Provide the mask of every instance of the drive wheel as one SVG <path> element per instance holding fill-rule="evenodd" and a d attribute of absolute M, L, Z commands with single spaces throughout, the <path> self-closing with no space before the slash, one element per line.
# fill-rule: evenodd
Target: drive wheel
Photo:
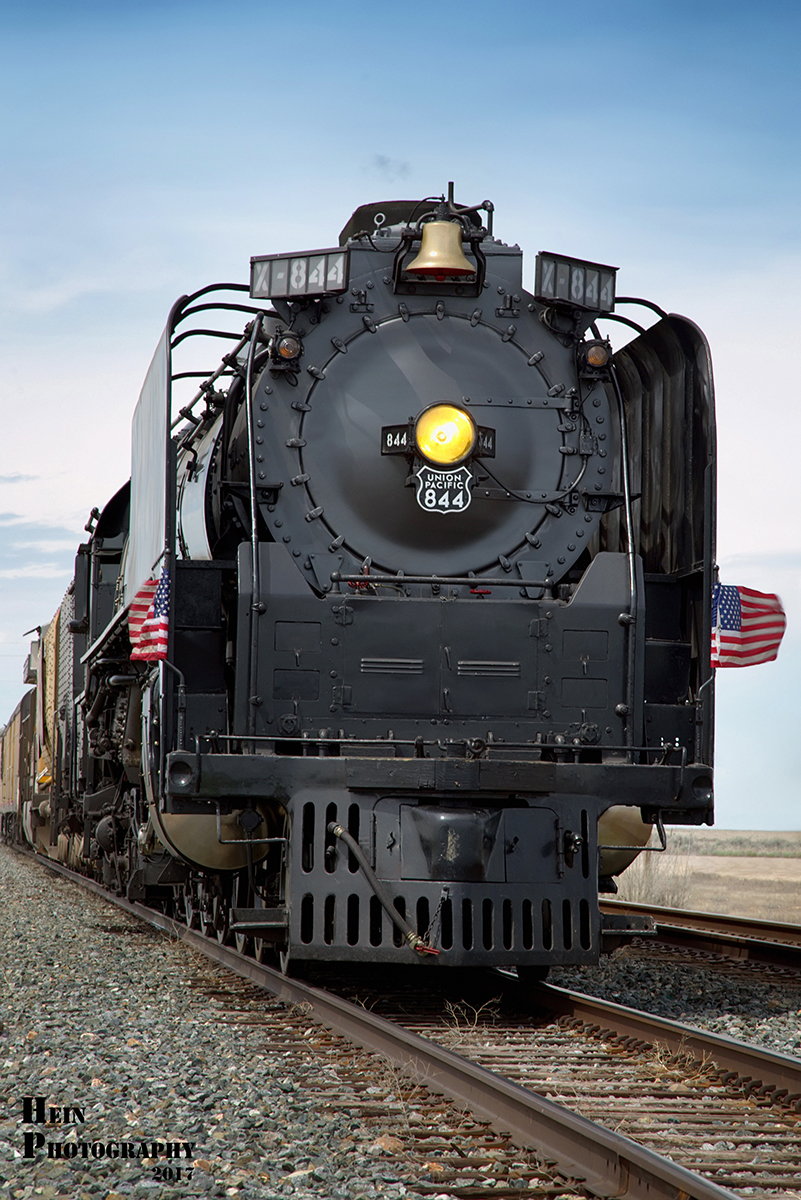
<path fill-rule="evenodd" d="M 214 895 L 205 881 L 201 881 L 198 885 L 199 929 L 204 936 L 211 938 L 216 938 L 215 916 L 214 909 Z"/>
<path fill-rule="evenodd" d="M 275 966 L 275 951 L 273 946 L 263 938 L 254 935 L 253 942 L 253 956 L 257 962 L 263 965 L 271 966 Z"/>
<path fill-rule="evenodd" d="M 197 889 L 197 885 L 190 880 L 183 887 L 182 891 L 183 911 L 183 915 L 187 928 L 197 930 L 200 928 L 200 912 Z"/>
<path fill-rule="evenodd" d="M 289 909 L 291 862 L 291 851 L 290 820 L 285 818 L 283 835 L 286 840 L 282 847 L 281 865 L 279 879 L 279 905 Z M 298 960 L 293 959 L 290 933 L 287 929 L 285 942 L 277 944 L 278 967 L 282 975 L 292 977 L 297 974 Z"/>
<path fill-rule="evenodd" d="M 247 875 L 242 872 L 234 882 L 232 908 L 255 908 L 255 897 L 249 886 Z M 240 954 L 254 954 L 254 942 L 261 939 L 255 939 L 251 933 L 237 933 L 234 936 L 235 947 Z"/>
<path fill-rule="evenodd" d="M 225 945 L 230 943 L 232 939 L 230 932 L 230 909 L 226 897 L 217 891 L 212 898 L 211 910 L 213 929 L 213 934 L 220 945 Z"/>
<path fill-rule="evenodd" d="M 257 895 L 254 900 L 254 907 L 285 907 L 289 891 L 288 864 L 290 852 L 290 833 L 291 827 L 289 817 L 284 812 L 281 827 L 282 842 L 275 841 L 271 846 L 267 857 L 259 867 L 256 874 Z M 279 970 L 284 974 L 289 974 L 290 950 L 287 938 L 282 944 L 273 938 L 254 937 L 254 957 L 259 963 Z"/>

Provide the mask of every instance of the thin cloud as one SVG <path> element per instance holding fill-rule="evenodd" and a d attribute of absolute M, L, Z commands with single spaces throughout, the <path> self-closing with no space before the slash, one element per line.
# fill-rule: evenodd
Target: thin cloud
<path fill-rule="evenodd" d="M 12 543 L 10 549 L 15 550 L 21 550 L 30 552 L 51 553 L 63 551 L 77 551 L 76 539 L 73 537 L 69 539 L 33 539 L 29 541 Z"/>
<path fill-rule="evenodd" d="M 5 475 L 0 475 L 0 484 L 13 484 L 36 481 L 41 477 L 30 475 L 22 474 Z M 1 516 L 5 517 L 6 513 Z"/>
<path fill-rule="evenodd" d="M 0 569 L 0 578 L 5 579 L 36 578 L 44 579 L 59 578 L 65 578 L 65 569 L 56 564 L 34 563 L 19 567 Z"/>
<path fill-rule="evenodd" d="M 412 168 L 408 161 L 395 159 L 382 154 L 375 154 L 370 161 L 369 169 L 371 174 L 377 175 L 391 182 L 408 177 Z"/>
<path fill-rule="evenodd" d="M 8 512 L 0 515 L 0 581 L 25 580 L 68 579 L 72 573 L 74 558 L 80 538 L 68 528 L 57 524 L 34 522 L 20 517 L 16 514 Z M 9 603 L 7 596 L 3 603 Z"/>
<path fill-rule="evenodd" d="M 801 569 L 801 551 L 787 553 L 770 551 L 763 553 L 758 552 L 729 555 L 721 558 L 720 565 L 727 570 L 734 569 L 738 567 L 767 567 L 780 570 L 796 570 Z"/>

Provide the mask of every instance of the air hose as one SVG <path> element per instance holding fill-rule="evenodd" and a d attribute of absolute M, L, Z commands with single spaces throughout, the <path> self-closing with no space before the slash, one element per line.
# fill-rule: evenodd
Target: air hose
<path fill-rule="evenodd" d="M 418 953 L 438 955 L 441 951 L 426 944 L 425 940 L 413 929 L 395 907 L 389 895 L 371 867 L 363 851 L 354 837 L 338 823 L 332 822 L 327 825 L 328 832 L 338 839 L 343 841 L 354 856 L 368 883 L 386 913 L 402 934 L 406 943 Z"/>

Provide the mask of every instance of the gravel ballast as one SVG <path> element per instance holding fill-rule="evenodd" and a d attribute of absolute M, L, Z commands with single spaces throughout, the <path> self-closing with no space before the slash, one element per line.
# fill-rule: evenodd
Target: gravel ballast
<path fill-rule="evenodd" d="M 752 964 L 735 960 L 706 963 L 700 957 L 690 965 L 672 959 L 680 959 L 680 954 L 658 953 L 646 945 L 623 949 L 603 959 L 597 967 L 558 968 L 551 971 L 547 982 L 671 1019 L 801 1059 L 801 974 L 767 968 L 756 970 Z"/>
<path fill-rule="evenodd" d="M 0 1196 L 117 1200 L 239 1196 L 246 1200 L 320 1199 L 362 1200 L 475 1195 L 491 1187 L 498 1196 L 523 1194 L 532 1184 L 534 1157 L 395 1074 L 392 1068 L 312 1024 L 302 1011 L 288 1009 L 251 985 L 230 976 L 192 951 L 6 847 L 0 847 L 0 951 L 4 981 L 0 1012 Z M 618 952 L 598 967 L 552 971 L 552 982 L 798 1056 L 801 1052 L 801 978 L 733 963 L 724 967 L 688 965 L 644 946 Z M 81 1108 L 84 1121 L 37 1122 L 36 1096 L 47 1106 Z M 567 1198 L 578 1194 L 556 1179 L 544 1194 Z M 47 1158 L 49 1143 L 59 1144 L 61 1157 Z M 65 1143 L 77 1143 L 77 1157 L 66 1158 Z M 106 1157 L 109 1144 L 131 1157 Z M 24 1158 L 26 1132 L 35 1157 Z"/>
<path fill-rule="evenodd" d="M 581 1195 L 502 1136 L 394 1073 L 393 1068 L 312 1024 L 301 1010 L 289 1009 L 191 951 L 11 849 L 0 846 L 0 958 L 4 966 L 0 1012 L 0 1196 L 21 1199 L 117 1200 L 240 1197 L 244 1200 L 312 1199 L 361 1200 L 478 1195 L 491 1188 L 499 1197 L 524 1194 L 540 1180 L 532 1194 L 568 1200 Z M 37 1099 L 62 1110 L 50 1125 L 38 1122 Z M 34 1158 L 24 1158 L 27 1133 Z M 61 1157 L 47 1158 L 49 1142 Z"/>

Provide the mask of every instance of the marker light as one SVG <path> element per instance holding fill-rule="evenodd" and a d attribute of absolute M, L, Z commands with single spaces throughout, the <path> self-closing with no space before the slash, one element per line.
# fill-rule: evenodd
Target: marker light
<path fill-rule="evenodd" d="M 474 450 L 477 438 L 476 428 L 470 415 L 463 410 L 447 404 L 438 404 L 424 411 L 417 419 L 414 435 L 417 448 L 421 455 L 433 463 L 448 466 L 460 463 Z"/>
<path fill-rule="evenodd" d="M 291 336 L 284 336 L 279 341 L 277 347 L 278 354 L 285 359 L 291 359 L 295 357 L 299 354 L 301 346 L 298 338 Z"/>
<path fill-rule="evenodd" d="M 586 360 L 589 366 L 596 369 L 604 367 L 607 363 L 609 359 L 609 350 L 607 345 L 602 342 L 594 342 L 589 345 L 586 351 Z"/>

